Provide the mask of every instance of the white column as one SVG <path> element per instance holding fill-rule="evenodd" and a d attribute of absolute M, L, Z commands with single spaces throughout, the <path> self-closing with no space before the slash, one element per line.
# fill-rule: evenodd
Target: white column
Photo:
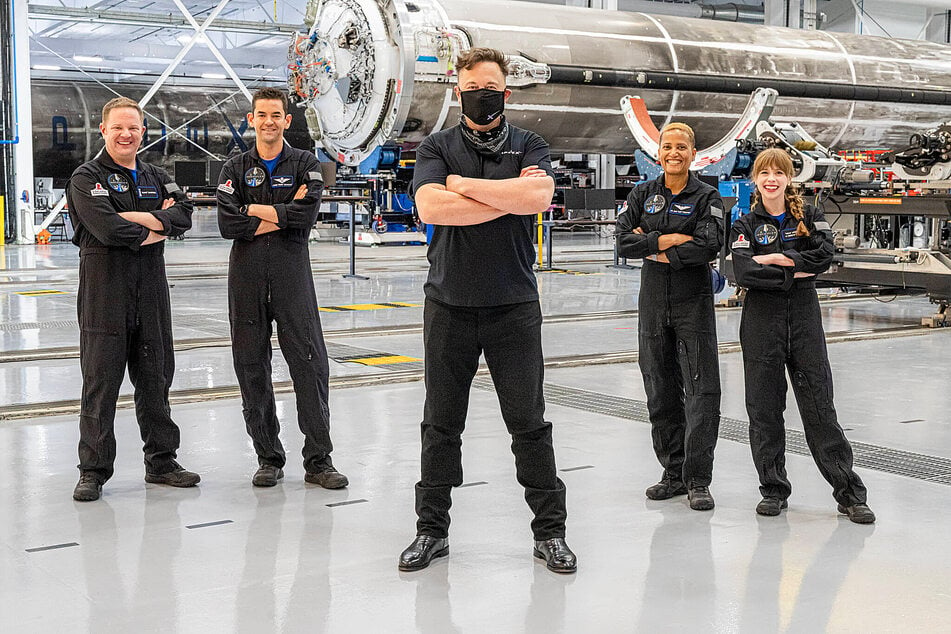
<path fill-rule="evenodd" d="M 16 242 L 20 244 L 31 244 L 35 242 L 33 210 L 34 202 L 32 124 L 32 105 L 30 85 L 30 65 L 28 11 L 28 0 L 13 0 L 13 30 L 16 82 L 15 89 L 16 135 L 19 141 L 15 146 L 14 159 L 16 190 L 16 200 L 7 202 L 7 213 L 17 213 L 17 235 Z"/>

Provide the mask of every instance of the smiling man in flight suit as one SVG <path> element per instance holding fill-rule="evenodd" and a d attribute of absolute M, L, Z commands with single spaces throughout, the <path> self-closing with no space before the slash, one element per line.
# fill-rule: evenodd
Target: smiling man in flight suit
<path fill-rule="evenodd" d="M 81 476 L 72 496 L 78 501 L 92 501 L 100 498 L 102 486 L 112 475 L 116 451 L 114 424 L 116 404 L 126 365 L 133 385 L 136 415 L 144 445 L 146 482 L 191 488 L 201 480 L 198 474 L 184 470 L 175 460 L 180 441 L 179 427 L 171 420 L 168 396 L 174 373 L 174 364 L 169 293 L 163 256 L 165 237 L 181 235 L 191 227 L 192 204 L 163 170 L 136 159 L 144 131 L 142 110 L 134 100 L 118 97 L 104 105 L 100 129 L 105 141 L 105 152 L 75 170 L 67 187 L 68 205 L 76 226 L 73 242 L 80 247 L 80 277 L 77 303 L 80 328 L 80 363 L 83 378 L 79 452 Z"/>
<path fill-rule="evenodd" d="M 251 479 L 254 486 L 271 487 L 284 477 L 285 453 L 281 442 L 271 375 L 271 348 L 272 322 L 277 321 L 279 343 L 290 372 L 296 397 L 299 426 L 305 437 L 303 452 L 306 482 L 332 489 L 348 486 L 348 478 L 335 469 L 330 455 L 333 448 L 330 435 L 329 388 L 329 364 L 321 327 L 308 247 L 309 234 L 316 221 L 323 185 L 319 163 L 314 153 L 290 147 L 282 136 L 291 123 L 286 94 L 275 88 L 263 88 L 254 94 L 248 121 L 256 132 L 256 147 L 229 160 L 222 168 L 217 194 L 219 228 L 224 238 L 233 240 L 229 265 L 229 307 L 234 365 L 241 392 L 246 427 L 258 457 L 259 468 Z"/>

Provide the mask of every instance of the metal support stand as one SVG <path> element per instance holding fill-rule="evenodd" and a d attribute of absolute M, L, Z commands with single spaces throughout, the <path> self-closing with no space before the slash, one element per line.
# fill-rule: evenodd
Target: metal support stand
<path fill-rule="evenodd" d="M 346 279 L 353 279 L 366 280 L 370 279 L 369 277 L 355 274 L 355 250 L 356 238 L 355 221 L 356 205 L 358 201 L 369 200 L 365 197 L 335 197 L 325 199 L 325 200 L 341 202 L 346 202 L 350 205 L 349 224 L 349 273 L 341 276 Z"/>

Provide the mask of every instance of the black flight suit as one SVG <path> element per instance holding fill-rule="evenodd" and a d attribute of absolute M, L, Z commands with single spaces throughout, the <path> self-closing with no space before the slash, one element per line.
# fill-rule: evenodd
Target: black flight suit
<path fill-rule="evenodd" d="M 241 391 L 245 423 L 261 465 L 285 466 L 286 456 L 281 442 L 271 376 L 271 322 L 276 320 L 279 344 L 290 371 L 296 397 L 299 426 L 305 437 L 303 452 L 305 470 L 316 473 L 332 466 L 329 404 L 329 364 L 320 322 L 308 247 L 309 234 L 317 218 L 323 184 L 318 159 L 311 153 L 285 145 L 271 176 L 254 148 L 227 161 L 221 171 L 217 193 L 219 230 L 224 238 L 233 240 L 229 264 L 229 308 L 234 366 Z M 277 209 L 279 231 L 254 236 L 261 219 L 246 215 L 245 204 L 269 204 Z M 293 200 L 299 186 L 306 185 L 306 196 Z"/>
<path fill-rule="evenodd" d="M 743 306 L 740 331 L 746 383 L 746 404 L 750 425 L 750 439 L 753 458 L 761 483 L 760 490 L 763 497 L 788 498 L 792 490 L 785 469 L 785 434 L 783 412 L 785 408 L 787 384 L 785 370 L 789 372 L 800 413 L 808 446 L 824 478 L 832 485 L 835 499 L 845 507 L 866 502 L 866 489 L 854 470 L 852 449 L 838 422 L 833 403 L 833 386 L 814 278 L 794 278 L 794 272 L 819 274 L 828 270 L 834 255 L 833 234 L 821 211 L 811 206 L 805 206 L 804 222 L 811 235 L 807 237 L 796 237 L 797 220 L 788 212 L 781 223 L 758 204 L 750 213 L 738 219 L 732 226 L 730 242 L 736 283 L 748 290 Z M 781 252 L 796 263 L 793 267 L 758 264 L 752 256 Z"/>
<path fill-rule="evenodd" d="M 639 359 L 647 397 L 654 449 L 667 479 L 693 487 L 710 485 L 719 424 L 720 386 L 712 283 L 709 263 L 719 255 L 723 239 L 723 203 L 717 191 L 691 174 L 685 188 L 675 196 L 666 188 L 663 176 L 634 188 L 628 196 L 627 207 L 618 217 L 616 234 L 618 255 L 628 258 L 644 258 L 638 299 Z M 659 236 L 677 233 L 693 236 L 693 240 L 666 250 L 670 264 L 645 259 L 648 255 L 657 254 Z M 639 227 L 644 234 L 632 233 Z"/>
<path fill-rule="evenodd" d="M 163 225 L 162 235 L 179 236 L 191 227 L 192 204 L 163 169 L 138 161 L 136 181 L 130 170 L 117 165 L 104 150 L 100 157 L 81 165 L 71 176 L 67 189 L 68 206 L 76 227 L 73 242 L 80 248 L 79 285 L 77 303 L 80 332 L 80 362 L 83 381 L 80 421 L 79 470 L 95 473 L 102 484 L 112 476 L 116 450 L 114 427 L 116 403 L 127 364 L 134 391 L 136 416 L 140 429 L 147 473 L 159 475 L 181 468 L 175 460 L 180 441 L 179 427 L 171 420 L 168 396 L 174 373 L 174 359 L 169 292 L 165 271 L 163 242 L 142 246 L 149 235 L 148 228 L 122 219 L 117 212 L 136 211 L 151 212 Z M 174 198 L 176 204 L 165 210 L 160 209 L 166 198 Z"/>

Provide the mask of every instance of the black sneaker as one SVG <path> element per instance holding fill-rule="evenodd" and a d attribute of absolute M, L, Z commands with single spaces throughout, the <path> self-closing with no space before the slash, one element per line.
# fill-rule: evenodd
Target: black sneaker
<path fill-rule="evenodd" d="M 714 499 L 711 494 L 708 487 L 704 486 L 689 487 L 688 494 L 689 505 L 692 510 L 703 511 L 714 509 L 715 505 Z"/>
<path fill-rule="evenodd" d="M 867 504 L 861 503 L 846 507 L 840 503 L 837 508 L 839 513 L 847 515 L 852 522 L 859 524 L 873 524 L 876 520 L 875 515 Z"/>
<path fill-rule="evenodd" d="M 306 472 L 304 478 L 307 483 L 316 484 L 327 489 L 339 489 L 348 486 L 349 482 L 348 478 L 343 474 L 339 473 L 333 466 L 329 466 L 318 472 Z"/>
<path fill-rule="evenodd" d="M 90 472 L 82 472 L 79 480 L 74 489 L 73 496 L 73 500 L 85 502 L 98 500 L 101 496 L 102 486 L 97 476 Z"/>
<path fill-rule="evenodd" d="M 779 516 L 782 510 L 788 508 L 788 500 L 775 497 L 764 497 L 758 504 L 756 507 L 756 513 L 765 516 Z"/>
<path fill-rule="evenodd" d="M 170 472 L 159 474 L 146 473 L 145 478 L 146 482 L 171 486 L 181 488 L 193 487 L 199 483 L 202 478 L 196 473 L 180 468 Z"/>
<path fill-rule="evenodd" d="M 645 492 L 647 498 L 654 500 L 665 500 L 676 496 L 688 494 L 688 490 L 686 486 L 683 482 L 673 481 L 665 477 L 661 481 L 647 488 Z"/>
<path fill-rule="evenodd" d="M 255 473 L 252 478 L 252 484 L 257 487 L 272 487 L 276 485 L 279 480 L 283 479 L 284 475 L 281 468 L 271 465 L 262 465 Z"/>

